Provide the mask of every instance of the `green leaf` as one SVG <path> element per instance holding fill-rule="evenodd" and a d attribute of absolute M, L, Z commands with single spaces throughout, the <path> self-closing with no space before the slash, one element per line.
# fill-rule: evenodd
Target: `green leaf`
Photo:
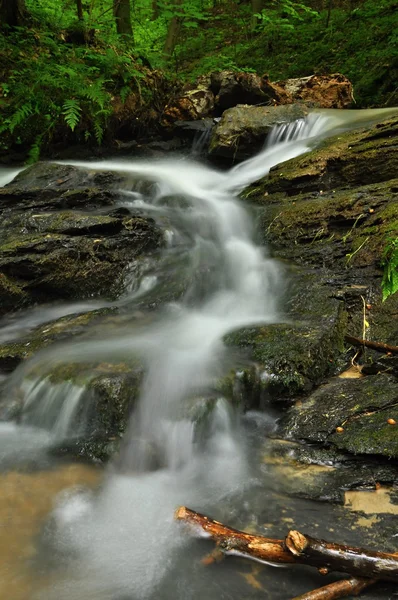
<path fill-rule="evenodd" d="M 78 123 L 79 123 L 82 109 L 79 102 L 75 99 L 71 99 L 65 101 L 62 107 L 62 113 L 66 122 L 73 132 L 75 128 Z"/>

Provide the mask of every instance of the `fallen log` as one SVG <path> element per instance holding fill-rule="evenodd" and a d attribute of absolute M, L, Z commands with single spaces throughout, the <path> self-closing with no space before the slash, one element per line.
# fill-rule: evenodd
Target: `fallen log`
<path fill-rule="evenodd" d="M 234 529 L 186 507 L 179 507 L 175 513 L 175 519 L 188 524 L 200 536 L 209 537 L 216 543 L 217 547 L 223 554 L 240 556 L 261 562 L 277 564 L 304 564 L 316 567 L 324 573 L 332 571 L 344 572 L 356 577 L 398 582 L 398 554 L 382 553 L 329 542 L 307 536 L 297 531 L 290 531 L 284 541 L 250 534 Z"/>
<path fill-rule="evenodd" d="M 359 338 L 354 337 L 349 335 L 345 335 L 344 339 L 349 343 L 360 347 L 364 346 L 377 351 L 385 353 L 398 354 L 398 346 L 395 346 L 379 342 L 376 342 Z"/>
<path fill-rule="evenodd" d="M 375 583 L 375 580 L 351 577 L 353 578 L 337 581 L 294 598 L 292 600 L 336 600 L 348 596 L 357 596 L 366 588 Z"/>

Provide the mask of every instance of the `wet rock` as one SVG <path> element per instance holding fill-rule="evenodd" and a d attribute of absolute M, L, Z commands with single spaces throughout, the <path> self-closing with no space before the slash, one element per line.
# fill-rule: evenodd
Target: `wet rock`
<path fill-rule="evenodd" d="M 395 345 L 397 337 L 396 314 L 398 307 L 398 296 L 393 294 L 386 302 L 381 302 L 381 261 L 386 241 L 395 237 L 398 230 L 398 180 L 394 179 L 398 164 L 398 155 L 395 145 L 398 120 L 393 118 L 367 129 L 351 132 L 325 142 L 321 148 L 306 155 L 282 164 L 272 170 L 270 177 L 256 184 L 248 193 L 249 200 L 265 208 L 262 218 L 262 225 L 265 241 L 271 245 L 275 256 L 322 275 L 328 283 L 330 294 L 344 301 L 347 314 L 347 333 L 356 337 L 363 336 L 364 320 L 366 321 L 366 338 Z M 368 350 L 358 360 L 362 363 L 379 361 L 381 355 Z M 362 180 L 367 180 L 371 176 L 376 182 L 364 186 Z M 390 362 L 387 367 L 392 374 L 394 370 Z M 374 161 L 369 154 L 370 147 L 374 153 Z M 359 349 L 354 348 L 352 355 Z"/>
<path fill-rule="evenodd" d="M 254 368 L 243 368 L 240 372 L 238 390 L 231 389 L 232 396 L 242 396 L 246 408 L 265 407 L 269 401 L 287 401 L 309 392 L 329 374 L 334 372 L 343 348 L 343 337 L 347 318 L 344 303 L 332 296 L 328 283 L 320 278 L 319 274 L 301 273 L 296 279 L 287 310 L 288 323 L 282 323 L 239 330 L 225 337 L 227 344 L 246 351 L 246 357 L 255 364 Z"/>
<path fill-rule="evenodd" d="M 240 104 L 254 105 L 271 103 L 276 104 L 286 104 L 292 102 L 289 92 L 277 83 L 271 83 L 267 75 L 261 77 L 254 73 L 239 72 L 231 71 L 212 72 L 210 87 L 215 96 L 215 104 L 219 109 L 224 110 Z"/>
<path fill-rule="evenodd" d="M 275 125 L 279 124 L 288 123 L 305 116 L 308 112 L 305 106 L 293 104 L 282 106 L 257 106 L 239 105 L 229 109 L 224 112 L 221 119 L 212 132 L 209 150 L 211 156 L 228 158 L 233 160 L 248 158 L 252 156 L 263 147 L 267 136 Z"/>
<path fill-rule="evenodd" d="M 51 370 L 47 369 L 45 360 L 47 355 L 43 354 L 41 363 L 38 361 L 27 369 L 26 377 L 19 387 L 11 377 L 8 386 L 7 405 L 14 408 L 13 414 L 3 414 L 3 418 L 13 419 L 28 425 L 39 426 L 50 431 L 54 440 L 51 449 L 55 454 L 78 456 L 84 459 L 106 461 L 113 453 L 118 451 L 122 437 L 138 397 L 143 373 L 143 368 L 139 361 L 131 358 L 122 362 L 61 362 L 62 356 L 57 362 L 52 361 Z M 63 403 L 72 401 L 71 395 L 77 397 L 77 402 L 68 410 L 62 412 Z M 61 425 L 59 420 L 62 413 L 65 417 Z M 45 402 L 45 410 L 43 413 L 43 402 Z"/>
<path fill-rule="evenodd" d="M 276 82 L 276 85 L 292 97 L 293 102 L 297 102 L 301 101 L 321 108 L 337 108 L 342 109 L 351 107 L 354 101 L 352 84 L 344 75 L 337 73 L 329 75 L 312 75 L 307 77 L 291 79 Z"/>
<path fill-rule="evenodd" d="M 16 234 L 0 244 L 0 271 L 7 284 L 3 286 L 2 311 L 10 305 L 8 289 L 13 298 L 18 297 L 24 305 L 36 302 L 58 299 L 87 298 L 103 294 L 110 298 L 120 290 L 131 262 L 142 254 L 154 250 L 162 241 L 162 236 L 152 220 L 136 217 L 122 219 L 117 225 L 121 232 L 112 236 L 110 231 L 115 227 L 116 221 L 108 218 L 96 218 L 94 226 L 101 230 L 97 234 L 81 235 L 82 231 L 93 229 L 93 221 L 91 217 L 81 217 L 72 223 L 67 214 L 64 218 L 71 235 L 51 233 L 44 223 L 42 233 L 31 234 L 27 233 Z"/>
<path fill-rule="evenodd" d="M 12 182 L 0 190 L 0 210 L 8 208 L 32 209 L 39 210 L 73 208 L 96 208 L 113 204 L 115 197 L 114 191 L 120 184 L 123 178 L 110 172 L 87 171 L 68 165 L 62 165 L 44 162 L 35 164 L 21 172 Z"/>
<path fill-rule="evenodd" d="M 0 345 L 0 371 L 6 372 L 14 370 L 22 361 L 30 357 L 37 352 L 56 342 L 68 339 L 74 338 L 83 334 L 89 335 L 91 327 L 96 328 L 100 323 L 103 327 L 111 315 L 115 314 L 116 309 L 108 308 L 97 309 L 80 314 L 73 314 L 62 317 L 54 321 L 48 322 L 35 328 L 21 338 L 5 342 Z"/>
<path fill-rule="evenodd" d="M 345 500 L 345 491 L 350 490 L 362 489 L 375 490 L 375 481 L 380 485 L 391 485 L 398 480 L 398 467 L 395 462 L 378 457 L 358 455 L 354 456 L 348 452 L 340 451 L 333 447 L 327 447 L 317 444 L 306 444 L 277 439 L 268 440 L 264 449 L 263 463 L 265 468 L 272 470 L 278 483 L 278 490 L 295 497 L 324 501 L 343 504 Z"/>
<path fill-rule="evenodd" d="M 390 418 L 398 423 L 398 381 L 390 376 L 380 374 L 374 377 L 370 376 L 355 380 L 337 379 L 319 388 L 302 403 L 290 408 L 281 425 L 282 434 L 290 439 L 303 440 L 331 445 L 341 450 L 356 454 L 382 455 L 391 458 L 398 458 L 398 438 L 396 426 L 389 423 Z"/>
<path fill-rule="evenodd" d="M 112 298 L 118 293 L 133 262 L 153 251 L 163 243 L 163 236 L 152 219 L 109 210 L 110 215 L 103 214 L 103 205 L 112 207 L 116 198 L 113 188 L 120 184 L 121 178 L 110 173 L 86 172 L 67 165 L 40 163 L 19 174 L 12 184 L 0 190 L 0 299 L 1 303 L 0 314 L 37 302 L 61 299 L 94 297 L 102 294 Z"/>
<path fill-rule="evenodd" d="M 281 192 L 290 196 L 313 192 L 320 193 L 331 192 L 336 189 L 349 188 L 391 180 L 396 175 L 398 166 L 397 138 L 398 134 L 398 117 L 394 117 L 385 121 L 361 130 L 342 134 L 327 140 L 322 147 L 292 160 L 282 163 L 271 170 L 270 175 L 264 187 L 269 194 Z"/>
<path fill-rule="evenodd" d="M 337 271 L 346 270 L 352 271 L 354 267 L 368 269 L 379 274 L 381 257 L 387 239 L 398 231 L 398 179 L 391 179 L 387 181 L 364 186 L 360 185 L 350 189 L 330 191 L 304 192 L 289 196 L 283 196 L 279 194 L 263 196 L 261 202 L 269 205 L 263 221 L 267 232 L 267 239 L 277 250 L 279 255 L 303 264 L 329 268 L 336 275 Z"/>

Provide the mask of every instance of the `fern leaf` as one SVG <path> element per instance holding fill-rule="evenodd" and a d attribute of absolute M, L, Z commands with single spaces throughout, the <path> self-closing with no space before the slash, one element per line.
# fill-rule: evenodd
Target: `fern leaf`
<path fill-rule="evenodd" d="M 125 104 L 127 98 L 131 91 L 130 86 L 128 85 L 126 85 L 122 87 L 120 91 L 120 97 L 123 104 Z"/>
<path fill-rule="evenodd" d="M 10 120 L 9 129 L 10 132 L 13 133 L 14 129 L 24 121 L 30 116 L 31 116 L 33 112 L 32 103 L 27 103 L 20 106 L 17 110 L 12 116 Z"/>
<path fill-rule="evenodd" d="M 38 135 L 40 136 L 37 136 L 28 153 L 28 158 L 26 162 L 28 164 L 32 164 L 36 162 L 40 159 L 40 155 L 42 143 L 42 135 Z"/>
<path fill-rule="evenodd" d="M 110 96 L 103 88 L 103 80 L 99 80 L 96 84 L 92 84 L 85 87 L 82 91 L 82 95 L 93 103 L 98 105 L 102 110 L 108 101 Z"/>
<path fill-rule="evenodd" d="M 95 137 L 98 145 L 101 145 L 103 138 L 104 133 L 104 129 L 103 126 L 98 118 L 95 118 L 94 122 L 93 124 Z"/>
<path fill-rule="evenodd" d="M 71 99 L 65 101 L 62 107 L 62 113 L 67 124 L 73 132 L 78 122 L 79 124 L 82 109 L 79 102 L 75 99 Z"/>

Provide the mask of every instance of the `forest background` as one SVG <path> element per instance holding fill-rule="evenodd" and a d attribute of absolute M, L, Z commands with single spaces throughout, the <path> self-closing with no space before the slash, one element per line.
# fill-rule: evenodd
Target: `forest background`
<path fill-rule="evenodd" d="M 356 107 L 398 106 L 398 2 L 394 0 L 308 0 L 301 2 L 290 0 L 0 0 L 0 160 L 6 162 L 23 155 L 30 163 L 49 153 L 56 143 L 106 146 L 114 139 L 132 139 L 147 134 L 159 123 L 165 102 L 180 90 L 183 85 L 206 73 L 219 70 L 253 71 L 261 75 L 267 73 L 272 81 L 315 74 L 341 72 L 353 82 Z"/>

